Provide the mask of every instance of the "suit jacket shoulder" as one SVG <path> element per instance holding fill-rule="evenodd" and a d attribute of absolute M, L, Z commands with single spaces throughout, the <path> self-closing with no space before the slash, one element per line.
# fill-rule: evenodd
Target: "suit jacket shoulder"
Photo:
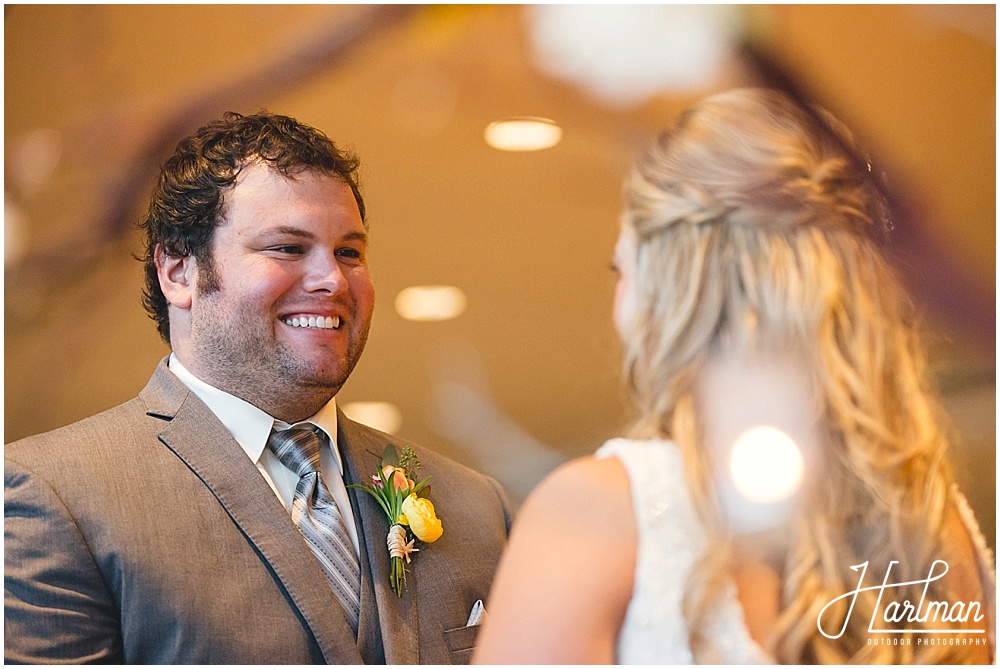
<path fill-rule="evenodd" d="M 287 513 L 253 464 L 221 423 L 162 363 L 138 398 L 78 423 L 11 444 L 5 450 L 5 656 L 8 660 L 50 663 L 93 661 L 160 664 L 361 662 L 356 644 L 336 602 L 314 585 L 325 578 Z"/>
<path fill-rule="evenodd" d="M 145 414 L 143 404 L 138 397 L 125 403 L 72 424 L 6 444 L 4 448 L 5 461 L 23 466 L 41 475 L 58 477 L 64 475 L 93 476 L 96 470 L 106 469 L 108 464 L 130 456 L 138 457 L 135 447 L 154 447 L 143 436 L 153 435 L 155 441 L 156 427 L 162 427 L 162 421 L 149 419 L 145 430 L 143 425 Z"/>

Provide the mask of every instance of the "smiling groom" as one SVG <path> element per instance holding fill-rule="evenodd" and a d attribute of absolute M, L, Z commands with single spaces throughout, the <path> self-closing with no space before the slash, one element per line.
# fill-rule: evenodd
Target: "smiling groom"
<path fill-rule="evenodd" d="M 467 663 L 478 629 L 469 616 L 478 600 L 485 600 L 510 524 L 509 506 L 498 484 L 439 455 L 350 421 L 336 407 L 335 396 L 357 363 L 366 341 L 375 301 L 367 257 L 368 232 L 355 159 L 336 148 L 325 135 L 286 116 L 227 114 L 181 142 L 160 173 L 143 226 L 147 235 L 145 304 L 172 349 L 136 399 L 72 425 L 5 446 L 5 661 L 46 663 L 81 662 L 176 664 L 239 663 Z M 390 589 L 386 515 L 371 496 L 348 486 L 368 482 L 389 443 L 412 448 L 434 485 L 434 500 L 445 534 L 412 556 L 401 597 Z"/>

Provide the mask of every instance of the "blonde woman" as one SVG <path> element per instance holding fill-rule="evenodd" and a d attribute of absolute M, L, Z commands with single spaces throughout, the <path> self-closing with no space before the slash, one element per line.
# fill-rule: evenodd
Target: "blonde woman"
<path fill-rule="evenodd" d="M 494 585 L 475 660 L 482 663 L 823 663 L 988 662 L 993 660 L 995 575 L 992 557 L 949 468 L 944 424 L 927 384 L 914 313 L 874 240 L 888 223 L 868 168 L 847 147 L 846 133 L 775 91 L 748 89 L 718 94 L 697 104 L 659 141 L 630 177 L 615 260 L 619 275 L 613 319 L 624 344 L 624 374 L 640 414 L 627 439 L 610 440 L 594 456 L 570 462 L 549 476 L 524 504 Z M 791 450 L 750 450 L 749 464 L 736 465 L 734 442 L 765 425 Z M 802 477 L 790 477 L 787 495 L 772 495 L 789 463 L 801 465 Z M 755 488 L 764 498 L 746 498 Z"/>

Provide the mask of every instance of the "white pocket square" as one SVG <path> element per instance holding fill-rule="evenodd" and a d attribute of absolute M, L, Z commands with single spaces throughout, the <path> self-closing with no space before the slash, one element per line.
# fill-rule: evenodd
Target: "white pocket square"
<path fill-rule="evenodd" d="M 486 611 L 482 600 L 477 600 L 472 609 L 467 623 L 467 627 L 479 625 L 484 621 L 486 615 Z"/>

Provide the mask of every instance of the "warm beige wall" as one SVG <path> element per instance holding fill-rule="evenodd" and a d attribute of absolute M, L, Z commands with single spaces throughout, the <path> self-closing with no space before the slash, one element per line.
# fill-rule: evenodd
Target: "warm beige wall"
<path fill-rule="evenodd" d="M 617 378 L 617 344 L 607 316 L 613 285 L 606 269 L 615 232 L 620 177 L 640 139 L 670 121 L 680 101 L 663 98 L 632 110 L 608 110 L 570 87 L 537 74 L 528 56 L 518 7 L 416 8 L 412 16 L 382 30 L 341 59 L 320 49 L 354 10 L 348 7 L 277 5 L 58 5 L 5 7 L 5 121 L 7 200 L 25 216 L 26 261 L 7 266 L 5 293 L 5 441 L 62 425 L 132 397 L 166 350 L 139 306 L 140 270 L 129 255 L 137 249 L 135 236 L 110 234 L 106 212 L 123 184 L 146 192 L 148 169 L 163 157 L 142 155 L 153 131 L 191 100 L 223 90 L 206 108 L 206 118 L 231 107 L 245 111 L 263 107 L 301 117 L 357 149 L 365 162 L 366 193 L 373 213 L 375 271 L 380 300 L 369 350 L 344 393 L 345 399 L 392 399 L 405 411 L 403 434 L 495 473 L 519 495 L 563 457 L 585 453 L 619 430 L 626 417 Z M 752 8 L 768 48 L 821 100 L 845 117 L 885 160 L 924 214 L 920 223 L 975 284 L 995 287 L 995 39 L 984 26 L 996 25 L 994 6 L 958 9 L 942 24 L 941 7 L 784 5 Z M 967 324 L 929 313 L 936 369 L 961 438 L 957 453 L 965 483 L 992 536 L 995 519 L 995 343 L 967 333 Z M 504 456 L 472 452 L 435 426 L 433 398 L 443 373 L 476 379 L 506 422 L 493 427 Z M 440 134 L 421 137 L 394 120 L 393 96 L 402 78 L 429 69 L 442 74 L 456 93 L 454 115 Z M 484 123 L 504 114 L 552 115 L 568 131 L 560 148 L 533 156 L 514 157 L 490 151 L 478 139 Z M 427 327 L 401 322 L 390 308 L 395 290 L 417 282 L 457 282 L 469 291 L 473 304 L 460 321 Z M 313 75 L 292 80 L 256 74 L 301 52 L 318 59 Z M 46 129 L 58 131 L 61 149 L 55 169 L 34 187 L 19 172 L 45 173 Z M 930 263 L 912 269 L 932 275 L 939 269 Z"/>

